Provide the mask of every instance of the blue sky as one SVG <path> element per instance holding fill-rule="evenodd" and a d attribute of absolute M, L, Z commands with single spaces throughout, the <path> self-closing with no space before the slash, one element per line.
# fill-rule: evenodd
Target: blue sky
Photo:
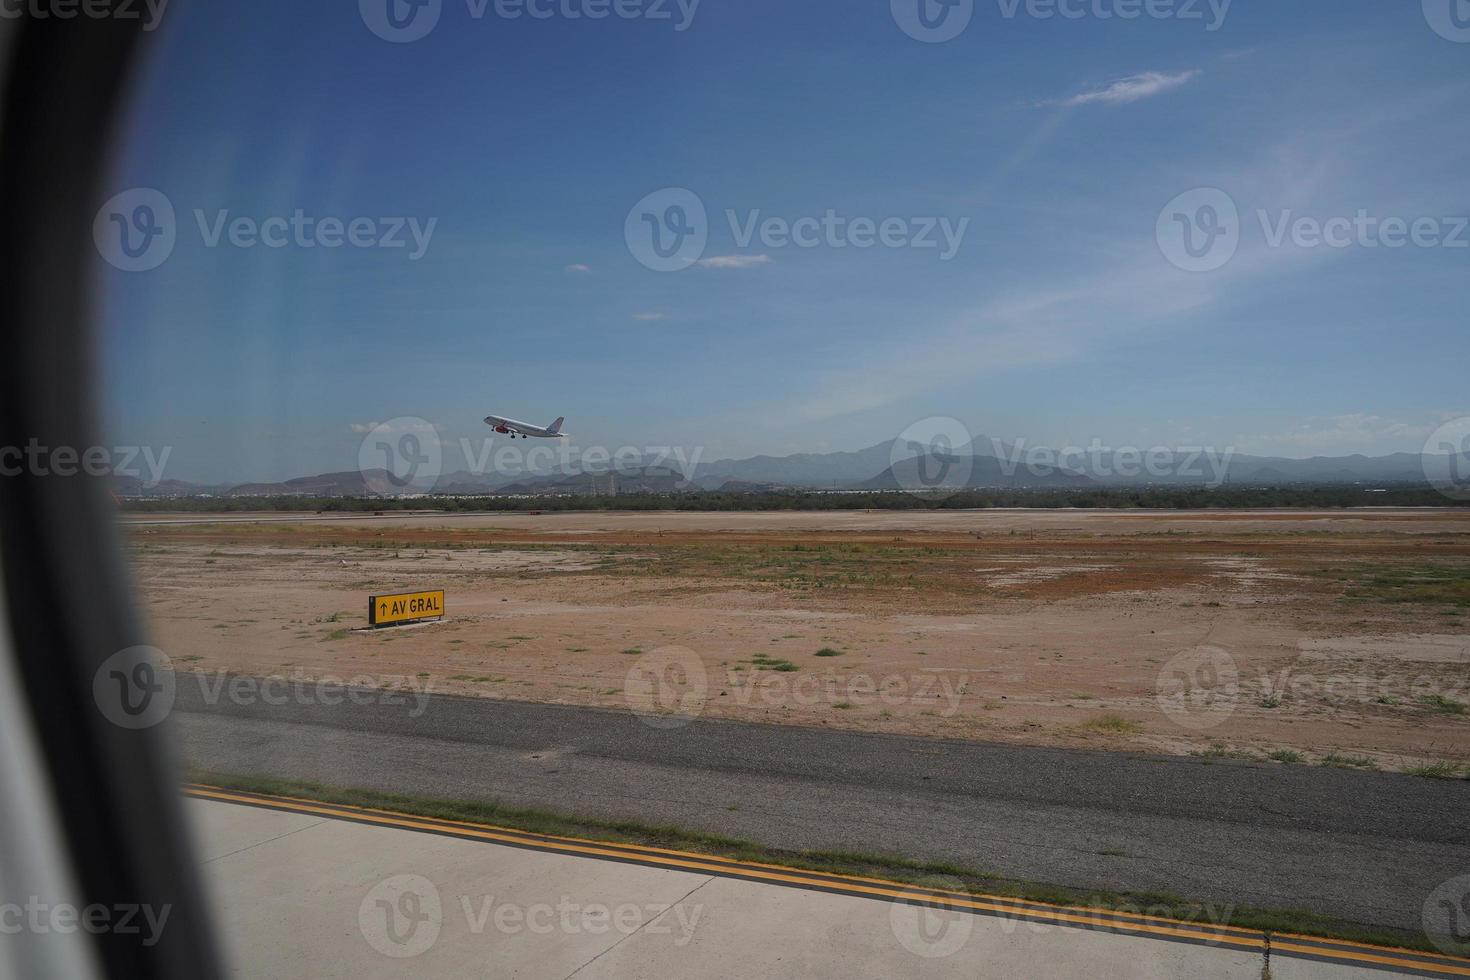
<path fill-rule="evenodd" d="M 108 192 L 157 188 L 176 208 L 177 244 L 158 268 L 126 273 L 99 262 L 104 290 L 106 390 L 114 442 L 173 446 L 169 476 L 196 481 L 270 479 L 354 467 L 363 426 L 404 415 L 431 420 L 449 448 L 445 468 L 458 469 L 457 439 L 482 437 L 488 411 L 544 423 L 561 414 L 581 444 L 705 446 L 705 458 L 858 448 L 890 438 L 926 415 L 958 416 L 976 433 L 1041 444 L 1206 445 L 1285 456 L 1416 451 L 1440 420 L 1470 413 L 1464 367 L 1470 363 L 1470 247 L 1272 247 L 1257 216 L 1433 218 L 1446 237 L 1470 207 L 1470 46 L 1436 34 L 1417 3 L 1340 0 L 1231 4 L 1221 24 L 1167 17 L 1043 19 L 980 0 L 964 33 L 944 43 L 921 43 L 901 30 L 887 0 L 702 0 L 684 31 L 667 20 L 473 17 L 470 0 L 445 0 L 435 29 L 412 43 L 388 43 L 369 30 L 355 2 L 190 4 L 165 13 Z M 957 254 L 945 262 L 935 249 L 740 246 L 725 216 L 752 216 L 969 220 Z M 263 220 L 300 211 L 311 217 L 436 220 L 426 249 L 208 245 L 193 212 Z M 1156 219 L 1174 196 L 1201 186 L 1223 189 L 1240 209 L 1240 248 L 1220 270 L 1189 273 L 1170 264 L 1155 237 Z M 643 196 L 672 186 L 695 191 L 709 213 L 706 261 L 675 273 L 645 269 L 624 240 L 625 218 Z"/>

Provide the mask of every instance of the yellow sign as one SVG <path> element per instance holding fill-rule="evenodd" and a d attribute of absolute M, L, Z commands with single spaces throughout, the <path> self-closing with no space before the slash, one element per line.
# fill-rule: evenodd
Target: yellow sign
<path fill-rule="evenodd" d="M 432 590 L 397 594 L 369 596 L 369 624 L 375 626 L 402 623 L 443 616 L 445 608 L 445 590 Z"/>

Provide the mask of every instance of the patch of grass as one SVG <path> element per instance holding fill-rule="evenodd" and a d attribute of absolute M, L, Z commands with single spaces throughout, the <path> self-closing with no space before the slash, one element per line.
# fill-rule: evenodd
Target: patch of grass
<path fill-rule="evenodd" d="M 1304 761 L 1304 757 L 1298 752 L 1288 749 L 1280 749 L 1268 753 L 1266 757 L 1270 760 L 1286 764 L 1299 764 Z"/>
<path fill-rule="evenodd" d="M 1439 694 L 1422 695 L 1416 699 L 1418 703 L 1425 706 L 1438 713 L 1459 715 L 1465 713 L 1467 706 L 1463 703 Z"/>
<path fill-rule="evenodd" d="M 1353 567 L 1321 570 L 1315 574 L 1335 580 L 1344 586 L 1342 597 L 1349 600 L 1444 605 L 1459 608 L 1470 608 L 1470 564 L 1446 562 L 1407 562 L 1388 565 L 1368 564 Z"/>
<path fill-rule="evenodd" d="M 829 647 L 825 647 L 818 650 L 815 654 L 816 657 L 836 657 L 843 656 L 842 652 Z"/>
<path fill-rule="evenodd" d="M 1245 750 L 1232 749 L 1223 743 L 1214 743 L 1205 750 L 1192 751 L 1190 755 L 1198 758 L 1211 759 L 1230 759 L 1242 761 L 1259 761 L 1259 757 L 1253 753 Z"/>
<path fill-rule="evenodd" d="M 1336 753 L 1331 753 L 1320 758 L 1320 763 L 1325 766 L 1367 770 L 1377 770 L 1378 765 L 1373 759 L 1363 756 L 1347 756 Z"/>
<path fill-rule="evenodd" d="M 335 641 L 345 639 L 348 635 L 348 631 L 344 629 L 338 629 L 330 632 L 324 637 L 324 641 Z"/>
<path fill-rule="evenodd" d="M 1115 713 L 1107 713 L 1081 723 L 1079 727 L 1086 729 L 1111 733 L 1132 735 L 1142 731 L 1142 725 Z"/>
<path fill-rule="evenodd" d="M 1461 778 L 1466 768 L 1458 764 L 1444 761 L 1415 766 L 1402 770 L 1405 774 L 1422 778 L 1443 779 L 1450 779 Z"/>
<path fill-rule="evenodd" d="M 525 832 L 669 848 L 826 873 L 860 876 L 921 885 L 934 875 L 953 877 L 971 893 L 1102 909 L 1147 907 L 1154 913 L 1184 919 L 1201 919 L 1202 903 L 1165 893 L 1084 891 L 1011 878 L 954 863 L 917 860 L 894 854 L 778 849 L 752 841 L 670 825 L 651 825 L 636 821 L 574 816 L 547 809 L 516 808 L 485 800 L 446 800 L 339 787 L 261 775 L 238 775 L 191 769 L 188 780 L 217 787 L 516 829 Z M 1229 908 L 1228 925 L 1251 929 L 1296 933 L 1410 949 L 1434 951 L 1427 938 L 1415 932 L 1368 927 L 1305 911 L 1236 905 Z"/>
<path fill-rule="evenodd" d="M 843 701 L 834 703 L 833 708 L 840 710 L 847 710 L 853 707 L 852 703 Z"/>
<path fill-rule="evenodd" d="M 787 660 L 778 658 L 772 658 L 762 654 L 756 654 L 750 661 L 756 670 L 767 670 L 781 672 L 793 672 L 799 670 L 799 666 Z"/>
<path fill-rule="evenodd" d="M 1262 698 L 1259 703 L 1260 707 L 1268 709 L 1273 709 L 1280 706 L 1281 700 L 1280 695 L 1271 695 Z"/>
<path fill-rule="evenodd" d="M 642 649 L 634 647 L 635 648 L 627 648 L 619 652 L 622 654 L 635 656 L 640 655 L 643 653 Z"/>

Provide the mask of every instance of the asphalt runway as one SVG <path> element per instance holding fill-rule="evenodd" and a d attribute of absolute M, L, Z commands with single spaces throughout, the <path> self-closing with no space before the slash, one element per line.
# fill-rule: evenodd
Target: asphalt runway
<path fill-rule="evenodd" d="M 180 672 L 175 710 L 186 760 L 204 769 L 237 774 L 259 774 L 437 798 L 482 799 L 585 816 L 628 819 L 731 835 L 779 848 L 856 851 L 954 863 L 1011 878 L 1096 890 L 1164 893 L 1216 905 L 1303 909 L 1367 924 L 1418 931 L 1429 894 L 1444 880 L 1470 871 L 1470 782 L 1319 768 L 972 743 L 703 720 L 670 729 L 652 728 L 631 713 L 484 699 L 357 692 L 356 701 L 313 685 L 291 690 L 282 704 L 214 696 L 216 680 Z"/>

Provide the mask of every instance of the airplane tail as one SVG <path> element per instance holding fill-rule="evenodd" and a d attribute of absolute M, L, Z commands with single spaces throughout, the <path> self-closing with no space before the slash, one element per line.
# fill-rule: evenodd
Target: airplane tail
<path fill-rule="evenodd" d="M 546 431 L 552 434 L 558 434 L 560 431 L 565 420 L 565 417 L 558 417 L 555 421 L 548 426 Z"/>

